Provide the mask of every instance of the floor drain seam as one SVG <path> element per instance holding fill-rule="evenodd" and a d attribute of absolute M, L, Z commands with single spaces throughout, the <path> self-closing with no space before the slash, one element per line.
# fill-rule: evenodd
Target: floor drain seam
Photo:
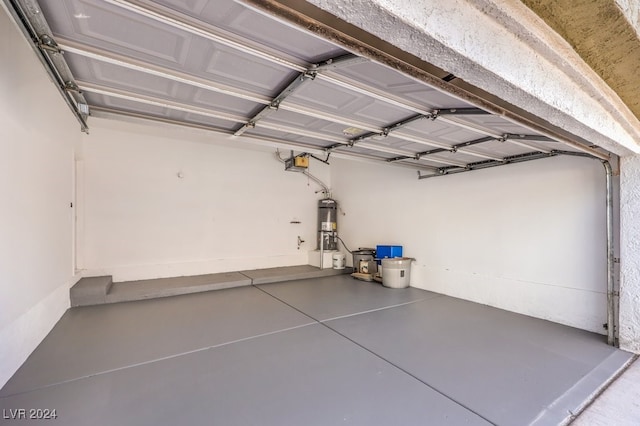
<path fill-rule="evenodd" d="M 250 284 L 247 285 L 253 286 L 254 284 L 254 278 L 253 278 L 246 274 L 241 271 L 238 271 L 239 274 L 245 277 L 250 280 Z"/>
<path fill-rule="evenodd" d="M 306 313 L 292 305 L 272 294 L 263 289 L 258 285 L 251 285 L 255 288 L 269 296 L 275 299 L 303 315 L 317 323 L 321 323 L 321 321 Z"/>
<path fill-rule="evenodd" d="M 260 334 L 218 344 L 166 356 L 146 361 L 89 374 L 82 376 L 49 384 L 35 388 L 22 391 L 3 396 L 0 396 L 0 400 L 45 389 L 56 386 L 103 375 L 151 364 L 180 357 L 226 346 L 251 340 L 257 338 L 264 337 L 301 328 L 316 324 L 317 322 L 303 324 L 274 331 Z"/>
<path fill-rule="evenodd" d="M 435 387 L 401 367 L 370 349 L 352 339 L 326 324 L 321 322 L 320 324 L 366 351 L 400 371 L 406 374 L 452 402 L 477 416 L 492 425 L 496 426 L 496 424 L 482 415 L 470 408 Z"/>
<path fill-rule="evenodd" d="M 323 320 L 319 321 L 319 322 L 323 323 L 336 320 L 341 319 L 352 317 L 364 314 L 376 312 L 398 307 L 404 306 L 427 300 L 435 299 L 440 296 L 435 297 L 423 298 L 393 305 L 377 308 L 372 309 L 351 314 L 344 315 Z"/>
<path fill-rule="evenodd" d="M 479 417 L 489 423 L 495 426 L 496 424 L 475 411 L 441 391 L 411 373 L 359 343 L 336 330 L 328 325 L 324 322 L 317 319 L 295 307 L 276 296 L 256 286 L 255 287 L 302 314 L 312 319 L 332 332 L 340 336 L 366 351 L 381 360 L 414 379 L 456 404 Z M 407 304 L 402 304 L 402 306 Z"/>

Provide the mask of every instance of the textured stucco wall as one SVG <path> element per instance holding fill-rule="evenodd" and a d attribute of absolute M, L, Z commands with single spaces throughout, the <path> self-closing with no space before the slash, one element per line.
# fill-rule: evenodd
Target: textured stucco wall
<path fill-rule="evenodd" d="M 621 273 L 620 296 L 620 347 L 633 352 L 640 353 L 640 219 L 640 155 L 621 158 L 621 191 L 620 198 L 621 242 Z"/>
<path fill-rule="evenodd" d="M 550 2 L 546 0 L 521 0 L 545 21 L 555 31 L 563 37 L 589 66 L 612 88 L 635 115 L 640 118 L 640 43 L 636 29 L 631 23 L 632 19 L 637 21 L 637 5 L 627 4 L 625 10 L 612 0 L 591 0 L 587 1 L 557 0 Z"/>
<path fill-rule="evenodd" d="M 629 22 L 634 28 L 640 37 L 640 3 L 636 0 L 615 0 L 616 3 Z"/>
<path fill-rule="evenodd" d="M 445 2 L 418 2 L 410 0 L 353 0 L 349 2 L 337 2 L 333 0 L 308 0 L 314 5 L 400 48 L 457 76 L 474 85 L 577 135 L 621 155 L 640 151 L 640 123 L 618 96 L 577 54 L 565 40 L 555 33 L 536 15 L 519 1 L 469 0 L 452 0 Z"/>

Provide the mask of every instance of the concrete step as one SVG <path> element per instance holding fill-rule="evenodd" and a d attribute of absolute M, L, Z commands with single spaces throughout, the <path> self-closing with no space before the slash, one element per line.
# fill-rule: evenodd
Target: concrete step
<path fill-rule="evenodd" d="M 70 290 L 71 307 L 80 306 L 101 304 L 106 303 L 106 297 L 112 286 L 113 282 L 111 276 L 104 276 L 100 277 L 89 277 L 80 279 Z"/>
<path fill-rule="evenodd" d="M 106 303 L 111 303 L 132 301 L 165 297 L 209 291 L 235 287 L 251 285 L 251 279 L 237 272 L 230 272 L 193 276 L 187 276 L 171 278 L 166 278 L 114 283 L 111 288 L 110 292 L 106 295 Z"/>
<path fill-rule="evenodd" d="M 308 265 L 294 266 L 221 273 L 213 274 L 154 279 L 112 283 L 112 276 L 83 278 L 71 288 L 71 306 L 82 306 L 133 301 L 180 295 L 257 284 L 261 284 L 336 275 L 352 272 L 351 267 L 343 270 L 323 269 Z"/>
<path fill-rule="evenodd" d="M 352 268 L 347 268 L 342 270 L 328 269 L 322 269 L 309 265 L 297 265 L 299 266 L 282 267 L 242 271 L 240 273 L 251 279 L 254 285 L 295 280 L 321 277 L 339 275 L 352 272 Z"/>

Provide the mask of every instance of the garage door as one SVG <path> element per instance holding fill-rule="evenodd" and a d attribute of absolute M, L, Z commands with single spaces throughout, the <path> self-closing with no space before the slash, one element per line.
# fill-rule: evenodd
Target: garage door
<path fill-rule="evenodd" d="M 582 143 L 557 137 L 543 130 L 535 131 L 504 114 L 497 114 L 481 102 L 447 91 L 447 82 L 456 77 L 444 74 L 440 84 L 396 69 L 392 66 L 354 53 L 317 35 L 232 0 L 198 1 L 58 0 L 54 1 L 10 0 L 10 5 L 21 20 L 83 127 L 87 131 L 89 115 L 127 115 L 204 128 L 237 136 L 276 141 L 293 149 L 327 156 L 336 155 L 362 158 L 417 169 L 422 179 L 560 155 L 580 155 L 606 159 L 608 154 Z"/>

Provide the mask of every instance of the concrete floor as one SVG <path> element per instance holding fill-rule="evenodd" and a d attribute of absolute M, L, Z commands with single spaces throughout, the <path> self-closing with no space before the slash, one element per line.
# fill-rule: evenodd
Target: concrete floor
<path fill-rule="evenodd" d="M 632 357 L 605 344 L 602 336 L 413 288 L 397 290 L 355 280 L 345 275 L 229 289 L 150 300 L 74 308 L 69 311 L 0 392 L 0 424 L 43 424 L 41 419 L 10 419 L 24 409 L 56 410 L 57 418 L 45 423 L 63 425 L 173 425 L 177 424 L 256 425 L 390 425 L 557 424 L 567 419 Z"/>
<path fill-rule="evenodd" d="M 640 424 L 640 362 L 636 359 L 630 367 L 614 382 L 590 405 L 583 412 L 571 425 L 574 426 L 636 426 Z"/>

